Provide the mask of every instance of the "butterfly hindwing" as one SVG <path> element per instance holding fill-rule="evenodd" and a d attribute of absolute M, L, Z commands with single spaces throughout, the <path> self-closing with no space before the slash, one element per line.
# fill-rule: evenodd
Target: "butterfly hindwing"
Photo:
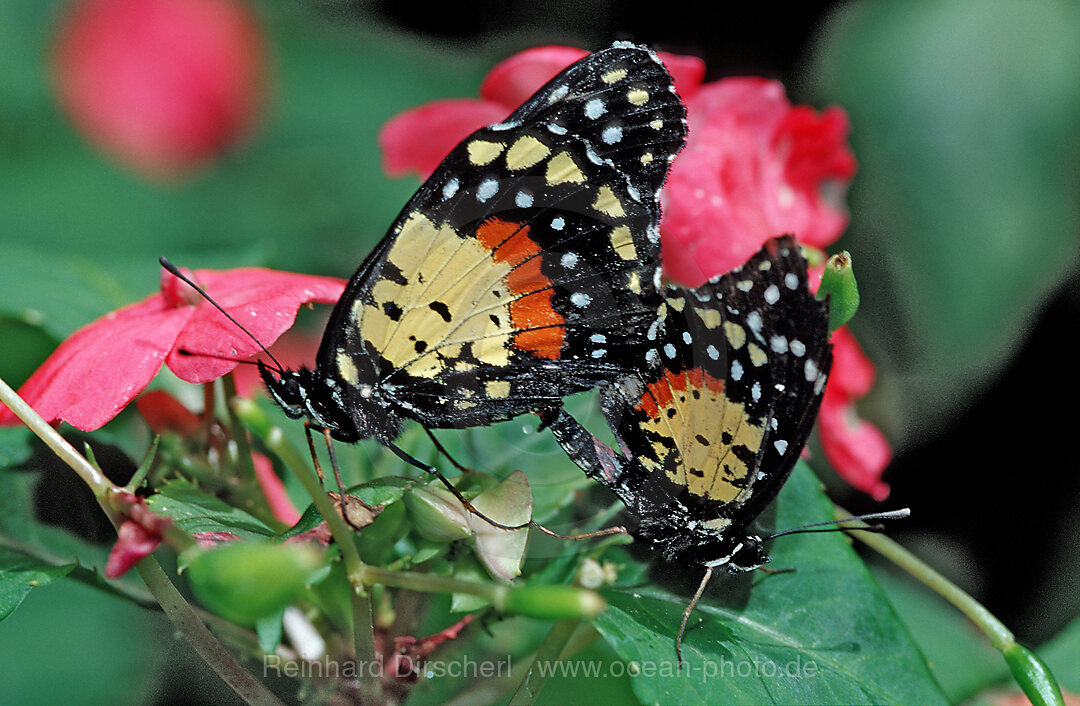
<path fill-rule="evenodd" d="M 640 371 L 605 388 L 601 399 L 605 415 L 620 444 L 622 455 L 605 450 L 564 412 L 551 424 L 558 440 L 589 474 L 615 491 L 640 523 L 638 534 L 658 545 L 672 557 L 693 555 L 713 537 L 738 536 L 774 497 L 792 469 L 806 441 L 817 412 L 831 360 L 825 304 L 815 300 L 807 287 L 806 263 L 792 237 L 773 239 L 743 266 L 692 290 L 668 286 L 656 325 L 646 335 L 653 344 Z"/>
<path fill-rule="evenodd" d="M 429 427 L 484 425 L 560 401 L 562 397 L 613 379 L 641 360 L 644 331 L 655 314 L 639 295 L 653 288 L 659 249 L 657 190 L 685 137 L 684 110 L 661 63 L 649 50 L 629 45 L 616 45 L 577 62 L 549 83 L 504 122 L 478 131 L 455 148 L 407 205 L 388 234 L 356 274 L 334 312 L 319 354 L 319 368 L 350 385 L 351 395 L 369 395 Z"/>

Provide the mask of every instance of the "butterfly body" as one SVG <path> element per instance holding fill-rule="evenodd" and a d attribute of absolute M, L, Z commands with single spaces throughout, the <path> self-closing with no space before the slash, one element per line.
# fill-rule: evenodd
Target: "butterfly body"
<path fill-rule="evenodd" d="M 363 262 L 332 313 L 313 370 L 261 371 L 268 389 L 286 413 L 349 443 L 370 437 L 386 445 L 399 434 L 405 419 L 430 428 L 481 426 L 560 403 L 563 397 L 611 381 L 634 367 L 644 351 L 644 334 L 656 314 L 648 299 L 657 279 L 659 240 L 659 191 L 671 161 L 685 142 L 685 111 L 665 68 L 650 50 L 619 42 L 581 60 L 560 73 L 503 122 L 477 131 L 456 147 L 407 204 L 388 233 Z"/>

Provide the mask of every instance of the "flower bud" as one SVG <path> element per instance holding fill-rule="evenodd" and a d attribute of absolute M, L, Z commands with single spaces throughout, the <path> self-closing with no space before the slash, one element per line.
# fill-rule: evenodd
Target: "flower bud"
<path fill-rule="evenodd" d="M 497 527 L 471 513 L 468 517 L 469 526 L 475 534 L 475 553 L 493 578 L 508 581 L 519 575 L 528 537 L 528 527 L 517 530 L 504 530 Z M 514 526 L 527 523 L 531 520 L 532 502 L 531 489 L 524 473 L 519 470 L 512 473 L 498 485 L 478 495 L 472 502 L 476 510 L 495 521 L 508 526 Z"/>
<path fill-rule="evenodd" d="M 246 542 L 236 542 L 222 545 L 210 551 L 199 552 L 189 562 L 187 574 L 193 590 L 201 602 L 212 611 L 238 624 L 251 625 L 261 618 L 280 610 L 295 600 L 304 589 L 321 562 L 321 553 L 309 544 L 269 544 Z"/>
<path fill-rule="evenodd" d="M 427 539 L 440 542 L 450 542 L 466 538 L 472 535 L 467 518 L 467 513 L 460 501 L 444 488 L 420 486 L 414 488 L 403 496 L 412 524 L 421 535 Z"/>
<path fill-rule="evenodd" d="M 558 619 L 591 618 L 602 612 L 606 606 L 604 598 L 594 591 L 566 585 L 527 586 L 510 591 L 499 608 L 505 612 L 543 619 Z"/>
<path fill-rule="evenodd" d="M 860 298 L 850 255 L 846 250 L 831 256 L 826 263 L 817 295 L 817 299 L 824 299 L 828 294 L 830 311 L 829 322 L 830 330 L 835 330 L 849 321 L 855 314 L 859 306 Z"/>

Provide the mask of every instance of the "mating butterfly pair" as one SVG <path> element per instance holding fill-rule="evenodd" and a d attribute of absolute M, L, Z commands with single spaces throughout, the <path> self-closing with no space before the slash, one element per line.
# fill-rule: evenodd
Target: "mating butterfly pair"
<path fill-rule="evenodd" d="M 618 42 L 582 59 L 556 76 L 503 122 L 479 130 L 456 147 L 404 208 L 389 232 L 360 266 L 331 315 L 314 370 L 283 371 L 260 367 L 267 387 L 286 413 L 346 443 L 371 438 L 416 462 L 393 444 L 407 418 L 429 429 L 485 425 L 530 412 L 539 414 L 569 455 L 588 475 L 612 489 L 639 522 L 633 533 L 670 557 L 709 567 L 752 569 L 769 559 L 748 526 L 776 494 L 799 456 L 815 417 L 831 359 L 826 308 L 808 292 L 805 261 L 791 237 L 773 239 L 743 267 L 693 290 L 659 287 L 659 190 L 686 137 L 685 111 L 667 71 L 651 50 Z M 561 408 L 563 397 L 601 385 L 605 415 L 622 446 L 620 454 L 597 441 Z"/>

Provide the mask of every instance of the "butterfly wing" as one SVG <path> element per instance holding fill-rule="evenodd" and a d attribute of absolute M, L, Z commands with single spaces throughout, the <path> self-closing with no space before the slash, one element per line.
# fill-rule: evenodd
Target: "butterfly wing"
<path fill-rule="evenodd" d="M 479 130 L 456 147 L 406 206 L 385 239 L 359 269 L 331 317 L 319 356 L 319 368 L 356 388 L 364 384 L 400 413 L 431 427 L 483 425 L 559 401 L 562 397 L 607 381 L 637 365 L 643 352 L 642 334 L 656 312 L 638 296 L 654 287 L 659 248 L 657 195 L 671 161 L 685 141 L 685 112 L 666 70 L 652 52 L 626 43 L 589 55 L 557 76 L 502 123 Z"/>
<path fill-rule="evenodd" d="M 695 289 L 667 287 L 657 324 L 646 333 L 652 344 L 641 371 L 605 388 L 602 399 L 605 416 L 621 445 L 621 455 L 602 445 L 563 411 L 549 413 L 548 421 L 564 449 L 591 476 L 613 490 L 640 522 L 638 533 L 675 556 L 697 549 L 702 537 L 739 535 L 775 496 L 795 464 L 813 426 L 831 360 L 825 303 L 817 302 L 807 287 L 806 263 L 792 237 L 774 238 L 743 266 Z"/>

